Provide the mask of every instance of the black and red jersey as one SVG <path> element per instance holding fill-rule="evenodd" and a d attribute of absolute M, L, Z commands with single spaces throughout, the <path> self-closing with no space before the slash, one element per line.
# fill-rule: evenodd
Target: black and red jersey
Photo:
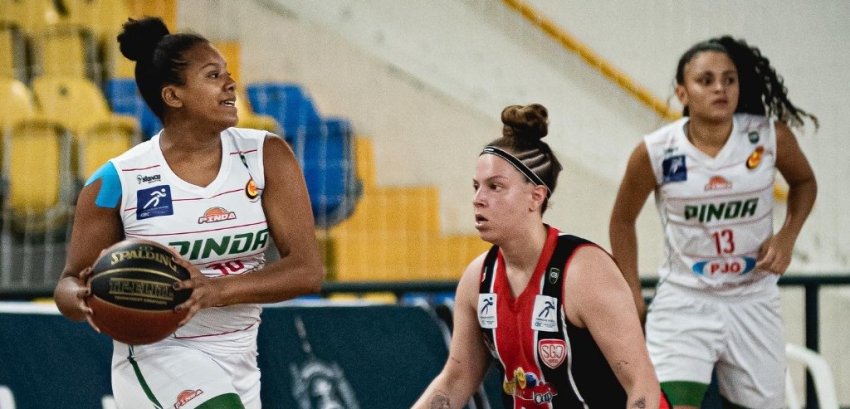
<path fill-rule="evenodd" d="M 627 396 L 589 331 L 571 324 L 567 318 L 563 304 L 563 287 L 571 258 L 575 250 L 583 246 L 597 246 L 592 242 L 570 235 L 561 235 L 557 229 L 548 226 L 548 236 L 534 272 L 526 287 L 518 297 L 513 296 L 509 285 L 501 252 L 494 245 L 487 255 L 482 270 L 477 311 L 479 323 L 487 347 L 498 362 L 503 373 L 503 399 L 505 408 L 523 409 L 606 408 L 622 408 L 626 406 Z M 582 288 L 570 288 L 568 292 L 582 291 Z"/>

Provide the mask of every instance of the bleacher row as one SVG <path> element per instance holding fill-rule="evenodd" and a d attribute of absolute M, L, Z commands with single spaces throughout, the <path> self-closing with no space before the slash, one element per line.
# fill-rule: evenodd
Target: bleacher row
<path fill-rule="evenodd" d="M 23 247 L 36 258 L 61 258 L 62 245 L 54 245 L 49 253 L 40 252 L 39 242 L 62 243 L 66 238 L 76 196 L 83 182 L 100 164 L 159 131 L 162 125 L 140 98 L 134 81 L 132 63 L 120 56 L 115 38 L 123 21 L 129 16 L 132 0 L 0 0 L 0 127 L 2 131 L 3 227 L 2 258 L 19 257 Z M 264 129 L 282 136 L 289 142 L 302 165 L 316 221 L 316 231 L 331 279 L 342 281 L 456 279 L 469 261 L 487 247 L 476 235 L 442 235 L 439 217 L 439 192 L 435 186 L 388 187 L 377 186 L 371 139 L 355 135 L 349 119 L 321 115 L 306 89 L 299 84 L 271 82 L 239 85 L 239 126 Z M 23 270 L 45 268 L 43 274 L 21 273 L 10 279 L 7 269 L 12 263 L 5 261 L 0 270 L 0 286 L 26 288 L 28 277 L 42 277 L 34 283 L 47 288 L 57 273 L 54 263 L 27 263 Z M 238 82 L 239 43 L 216 43 L 227 59 Z M 175 7 L 173 1 L 163 0 L 142 3 L 170 7 Z"/>

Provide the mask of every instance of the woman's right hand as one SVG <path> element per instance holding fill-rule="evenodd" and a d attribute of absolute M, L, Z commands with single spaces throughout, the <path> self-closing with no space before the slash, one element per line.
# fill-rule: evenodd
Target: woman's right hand
<path fill-rule="evenodd" d="M 77 290 L 76 295 L 78 302 L 78 307 L 84 315 L 87 322 L 96 332 L 101 333 L 100 329 L 98 327 L 94 322 L 92 316 L 95 314 L 88 304 L 88 300 L 91 296 L 91 291 L 90 280 L 92 273 L 92 267 L 87 267 L 81 271 L 78 278 L 80 281 L 80 288 Z"/>

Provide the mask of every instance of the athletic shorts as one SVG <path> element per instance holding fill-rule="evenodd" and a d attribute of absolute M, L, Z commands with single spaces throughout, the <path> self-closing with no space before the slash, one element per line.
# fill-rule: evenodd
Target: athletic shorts
<path fill-rule="evenodd" d="M 175 409 L 193 409 L 210 399 L 221 395 L 237 394 L 246 409 L 260 409 L 260 373 L 257 365 L 255 352 L 219 354 L 215 356 L 197 349 L 173 344 L 165 345 L 156 344 L 137 346 L 129 346 L 115 342 L 112 363 L 112 385 L 114 398 L 118 409 L 150 408 Z"/>
<path fill-rule="evenodd" d="M 716 369 L 720 394 L 733 403 L 750 408 L 781 408 L 785 406 L 785 378 L 786 368 L 785 345 L 778 287 L 774 286 L 756 296 L 719 296 L 669 283 L 660 286 L 649 308 L 646 326 L 647 347 L 661 383 L 676 381 L 695 382 L 708 385 L 711 380 L 712 369 Z"/>

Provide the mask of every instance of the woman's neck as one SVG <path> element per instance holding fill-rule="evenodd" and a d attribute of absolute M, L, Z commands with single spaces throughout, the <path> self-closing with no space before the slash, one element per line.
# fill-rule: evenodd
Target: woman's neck
<path fill-rule="evenodd" d="M 700 150 L 711 156 L 715 156 L 723 147 L 731 134 L 733 124 L 731 120 L 719 122 L 706 121 L 695 118 L 690 118 L 685 126 L 685 132 L 689 141 Z"/>
<path fill-rule="evenodd" d="M 538 263 L 540 255 L 547 239 L 548 233 L 546 226 L 541 223 L 536 227 L 525 231 L 500 247 L 505 263 L 510 271 L 520 271 L 530 276 L 534 273 L 534 269 Z"/>

